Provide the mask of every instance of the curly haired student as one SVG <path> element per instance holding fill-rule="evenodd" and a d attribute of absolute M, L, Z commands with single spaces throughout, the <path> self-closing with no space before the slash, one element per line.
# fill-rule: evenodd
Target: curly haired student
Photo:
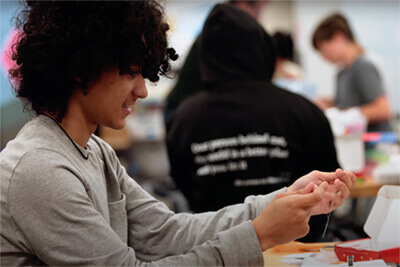
<path fill-rule="evenodd" d="M 21 13 L 18 27 L 22 32 L 16 45 L 14 57 L 18 66 L 10 72 L 17 94 L 37 114 L 0 153 L 1 177 L 1 265 L 170 265 L 263 265 L 262 251 L 305 235 L 308 231 L 307 223 L 311 215 L 327 213 L 342 204 L 354 182 L 354 175 L 347 171 L 339 170 L 329 173 L 315 171 L 302 177 L 292 185 L 268 195 L 250 196 L 241 204 L 227 207 L 215 212 L 199 214 L 176 214 L 141 188 L 125 171 L 111 147 L 93 134 L 98 124 L 117 129 L 124 127 L 126 117 L 137 100 L 147 96 L 144 78 L 156 82 L 160 75 L 166 75 L 169 69 L 169 61 L 177 58 L 175 51 L 168 47 L 166 35 L 169 26 L 164 22 L 162 7 L 154 1 L 27 1 L 26 9 Z"/>

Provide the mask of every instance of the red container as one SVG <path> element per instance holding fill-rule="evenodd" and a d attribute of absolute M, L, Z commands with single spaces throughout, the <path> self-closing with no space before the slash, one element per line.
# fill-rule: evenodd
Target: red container
<path fill-rule="evenodd" d="M 395 263 L 400 263 L 400 247 L 395 247 L 376 251 L 365 249 L 360 249 L 360 244 L 370 243 L 370 238 L 365 238 L 367 239 L 362 239 L 351 241 L 344 242 L 340 243 L 335 246 L 335 252 L 339 260 L 347 262 L 347 256 L 353 256 L 353 261 L 365 261 L 381 259 L 388 263 L 390 262 Z"/>
<path fill-rule="evenodd" d="M 385 185 L 379 190 L 377 198 L 375 202 L 364 226 L 364 231 L 368 234 L 370 238 L 361 239 L 339 243 L 335 245 L 335 252 L 338 258 L 342 261 L 347 261 L 347 256 L 353 256 L 353 261 L 365 261 L 381 259 L 388 263 L 400 263 L 400 186 Z"/>

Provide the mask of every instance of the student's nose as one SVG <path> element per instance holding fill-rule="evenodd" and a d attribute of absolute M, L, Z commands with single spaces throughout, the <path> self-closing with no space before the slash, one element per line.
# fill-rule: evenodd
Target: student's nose
<path fill-rule="evenodd" d="M 135 88 L 133 90 L 133 94 L 137 97 L 142 99 L 147 97 L 148 93 L 145 82 L 144 78 L 140 74 L 140 77 L 138 77 L 138 80 L 136 84 L 135 83 Z"/>

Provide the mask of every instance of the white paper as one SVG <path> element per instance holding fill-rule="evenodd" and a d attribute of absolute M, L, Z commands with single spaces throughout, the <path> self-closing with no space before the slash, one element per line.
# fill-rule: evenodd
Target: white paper
<path fill-rule="evenodd" d="M 323 263 L 319 261 L 314 257 L 310 256 L 312 257 L 305 258 L 302 263 L 300 267 L 311 267 L 315 266 L 322 267 L 334 266 L 341 267 L 348 267 L 348 263 L 338 264 L 333 264 Z M 366 266 L 381 267 L 385 267 L 387 266 L 385 262 L 384 261 L 380 259 L 381 260 L 363 261 L 354 262 L 352 266 Z"/>
<path fill-rule="evenodd" d="M 300 253 L 296 254 L 291 254 L 283 256 L 283 258 L 290 259 L 303 259 L 311 256 L 315 254 L 316 255 L 315 253 Z"/>
<path fill-rule="evenodd" d="M 278 261 L 286 264 L 288 264 L 300 266 L 302 263 L 303 259 L 285 259 Z"/>

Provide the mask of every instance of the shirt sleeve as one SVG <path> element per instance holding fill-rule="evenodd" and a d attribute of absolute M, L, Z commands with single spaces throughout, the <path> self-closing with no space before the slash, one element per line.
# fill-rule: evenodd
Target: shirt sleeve
<path fill-rule="evenodd" d="M 373 101 L 378 97 L 384 94 L 383 82 L 379 73 L 376 67 L 371 63 L 367 61 L 363 62 L 364 63 L 359 65 L 355 72 L 355 78 L 356 86 L 359 91 L 359 93 L 362 98 L 364 103 L 369 103 Z"/>
<path fill-rule="evenodd" d="M 122 192 L 126 197 L 127 201 L 128 231 L 128 245 L 134 249 L 138 258 L 147 261 L 159 260 L 174 254 L 179 264 L 214 265 L 230 263 L 234 265 L 241 265 L 262 264 L 263 260 L 260 246 L 253 226 L 251 221 L 260 214 L 275 196 L 278 192 L 284 192 L 286 188 L 267 195 L 246 197 L 244 204 L 232 205 L 215 212 L 209 212 L 197 214 L 180 213 L 176 214 L 170 210 L 165 204 L 155 199 L 138 185 L 126 172 L 119 162 L 113 150 L 109 147 L 110 159 L 120 181 Z"/>
<path fill-rule="evenodd" d="M 176 214 L 168 209 L 165 204 L 156 200 L 139 186 L 122 169 L 124 182 L 122 191 L 126 195 L 129 231 L 129 244 L 136 252 L 137 257 L 147 261 L 159 260 L 170 255 L 181 255 L 184 264 L 206 265 L 211 264 L 248 265 L 263 263 L 261 249 L 254 228 L 251 222 L 268 204 L 278 192 L 283 192 L 285 189 L 263 196 L 248 196 L 243 204 L 232 205 L 215 212 L 209 212 L 196 214 L 180 213 Z"/>
<path fill-rule="evenodd" d="M 9 195 L 10 201 L 10 210 L 15 228 L 16 239 L 22 243 L 28 253 L 36 255 L 40 260 L 49 265 L 173 265 L 263 265 L 263 256 L 251 220 L 255 216 L 268 204 L 273 195 L 248 198 L 245 204 L 229 207 L 219 212 L 199 215 L 175 214 L 160 202 L 153 198 L 142 189 L 126 174 L 122 177 L 124 182 L 121 186 L 126 197 L 126 207 L 129 224 L 129 239 L 127 244 L 122 241 L 110 226 L 109 222 L 99 213 L 87 193 L 85 187 L 77 177 L 70 163 L 51 153 L 44 153 L 39 157 L 35 154 L 26 154 L 20 162 L 24 169 L 16 168 L 11 182 Z M 45 161 L 50 168 L 43 168 L 43 161 Z M 125 170 L 120 166 L 122 173 Z"/>

